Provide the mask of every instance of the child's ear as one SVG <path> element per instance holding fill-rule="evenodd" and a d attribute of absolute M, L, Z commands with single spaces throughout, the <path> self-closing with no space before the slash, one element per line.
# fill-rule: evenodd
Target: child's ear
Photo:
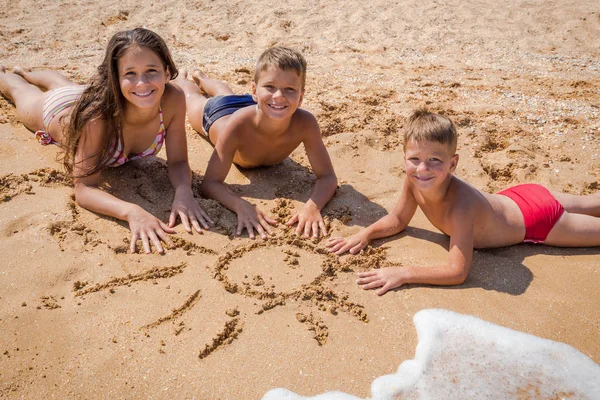
<path fill-rule="evenodd" d="M 251 83 L 251 87 L 252 97 L 254 101 L 258 103 L 256 93 L 256 84 L 253 80 Z"/>
<path fill-rule="evenodd" d="M 458 164 L 459 159 L 459 155 L 457 154 L 455 154 L 452 156 L 450 168 L 450 172 L 454 172 Z"/>
<path fill-rule="evenodd" d="M 166 67 L 165 72 L 165 77 L 167 82 L 169 82 L 171 79 L 171 73 L 168 67 Z"/>
<path fill-rule="evenodd" d="M 302 89 L 299 100 L 298 108 L 299 107 L 302 105 L 303 98 L 305 91 L 305 89 Z"/>

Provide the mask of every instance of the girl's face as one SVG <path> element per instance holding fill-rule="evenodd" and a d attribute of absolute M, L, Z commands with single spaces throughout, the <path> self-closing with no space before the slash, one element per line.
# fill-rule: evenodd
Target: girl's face
<path fill-rule="evenodd" d="M 122 93 L 128 104 L 138 108 L 154 108 L 159 105 L 164 92 L 166 83 L 170 80 L 170 73 L 165 68 L 159 56 L 153 51 L 146 47 L 142 47 L 135 45 L 125 51 L 118 61 L 118 66 L 119 82 Z"/>

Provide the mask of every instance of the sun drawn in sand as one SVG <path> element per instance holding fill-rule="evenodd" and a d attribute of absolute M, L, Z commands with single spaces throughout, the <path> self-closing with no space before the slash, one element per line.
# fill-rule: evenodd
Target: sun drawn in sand
<path fill-rule="evenodd" d="M 178 237 L 173 238 L 175 248 L 189 256 L 200 254 L 219 256 L 211 270 L 212 275 L 227 292 L 255 299 L 257 306 L 255 314 L 260 315 L 279 306 L 295 307 L 297 321 L 309 331 L 320 346 L 326 345 L 330 330 L 319 314 L 324 312 L 333 315 L 343 312 L 365 323 L 369 320 L 362 305 L 350 301 L 348 294 L 336 292 L 331 286 L 338 273 L 380 267 L 385 261 L 385 250 L 369 248 L 360 255 L 350 258 L 343 262 L 317 242 L 296 237 L 291 228 L 276 237 L 238 246 L 220 255 L 215 251 Z M 54 222 L 49 227 L 49 231 L 63 251 L 70 250 L 73 245 L 68 243 L 80 243 L 77 248 L 92 253 L 99 244 L 105 245 L 116 254 L 127 253 L 128 244 L 114 246 L 102 239 L 97 231 L 84 226 L 74 201 L 68 203 L 71 221 Z M 136 283 L 151 283 L 183 274 L 188 267 L 188 263 L 184 261 L 175 265 L 155 267 L 138 273 L 113 278 L 101 283 L 76 281 L 73 285 L 74 296 L 79 301 L 87 295 L 102 291 L 114 292 L 117 287 L 129 287 Z M 70 180 L 56 170 L 44 169 L 20 176 L 8 175 L 0 178 L 5 184 L 1 193 L 5 202 L 22 193 L 34 194 L 33 185 L 70 185 Z M 199 353 L 201 359 L 238 338 L 244 328 L 244 317 L 235 306 L 226 312 L 229 318 L 223 327 Z M 201 301 L 202 291 L 197 287 L 182 304 L 172 309 L 171 313 L 141 327 L 146 332 L 165 323 L 173 323 L 175 336 L 184 330 L 183 316 L 191 310 Z M 271 212 L 281 220 L 287 220 L 290 215 L 291 201 L 279 198 Z M 346 206 L 327 211 L 326 219 L 328 226 L 331 218 L 345 223 L 352 216 Z M 44 296 L 40 308 L 51 310 L 61 308 L 53 296 Z"/>

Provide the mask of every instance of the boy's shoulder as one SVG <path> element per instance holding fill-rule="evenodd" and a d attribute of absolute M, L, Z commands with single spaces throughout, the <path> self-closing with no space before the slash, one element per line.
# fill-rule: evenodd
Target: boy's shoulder
<path fill-rule="evenodd" d="M 316 131 L 320 132 L 318 122 L 316 118 L 312 113 L 307 110 L 300 108 L 298 108 L 294 113 L 291 120 L 290 129 L 300 129 L 308 133 Z"/>
<path fill-rule="evenodd" d="M 482 192 L 465 181 L 453 175 L 452 176 L 451 183 L 446 195 L 446 202 L 451 210 L 467 214 L 476 213 L 479 207 L 478 206 L 484 199 L 482 196 Z"/>

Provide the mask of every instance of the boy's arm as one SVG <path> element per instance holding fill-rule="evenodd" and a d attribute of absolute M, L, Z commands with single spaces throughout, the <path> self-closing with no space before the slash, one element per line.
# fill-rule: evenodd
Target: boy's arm
<path fill-rule="evenodd" d="M 263 239 L 267 239 L 267 234 L 272 235 L 273 233 L 269 225 L 275 225 L 277 222 L 263 213 L 253 205 L 231 192 L 224 182 L 232 165 L 236 150 L 239 146 L 240 137 L 243 132 L 243 126 L 238 126 L 231 116 L 224 131 L 220 134 L 208 164 L 203 181 L 202 188 L 205 196 L 218 201 L 230 210 L 236 213 L 237 217 L 237 223 L 236 234 L 240 236 L 244 228 L 247 230 L 250 238 L 255 238 L 254 231 L 255 229 Z"/>
<path fill-rule="evenodd" d="M 408 179 L 405 179 L 401 195 L 393 211 L 369 226 L 361 230 L 357 233 L 346 238 L 336 237 L 329 240 L 327 245 L 330 251 L 340 255 L 348 251 L 352 254 L 356 254 L 365 247 L 366 247 L 370 240 L 391 236 L 396 234 L 404 230 L 416 212 L 417 203 L 412 193 Z"/>
<path fill-rule="evenodd" d="M 315 183 L 311 191 L 310 197 L 301 210 L 293 215 L 286 225 L 290 226 L 297 223 L 296 234 L 301 235 L 303 232 L 305 237 L 310 237 L 312 231 L 312 237 L 318 237 L 320 228 L 322 236 L 328 234 L 321 214 L 321 210 L 333 196 L 337 187 L 337 178 L 335 174 L 331 160 L 322 139 L 319 127 L 315 117 L 307 112 L 306 125 L 303 130 L 305 137 L 303 141 L 306 153 L 312 169 L 316 177 Z"/>
<path fill-rule="evenodd" d="M 169 112 L 170 119 L 166 127 L 167 133 L 165 140 L 169 178 L 175 192 L 169 219 L 169 227 L 174 227 L 178 215 L 187 232 L 192 233 L 192 227 L 201 232 L 200 224 L 206 229 L 213 223 L 194 197 L 191 186 L 192 174 L 188 159 L 187 142 L 185 128 L 185 97 L 183 92 L 179 87 L 169 84 L 164 95 L 164 110 Z"/>
<path fill-rule="evenodd" d="M 465 282 L 471 267 L 473 253 L 474 233 L 473 229 L 474 215 L 466 209 L 461 212 L 455 212 L 451 217 L 450 228 L 451 232 L 449 252 L 449 261 L 447 265 L 431 267 L 390 267 L 359 273 L 357 283 L 364 289 L 382 288 L 375 293 L 382 295 L 391 289 L 410 283 L 437 285 L 459 285 Z"/>

